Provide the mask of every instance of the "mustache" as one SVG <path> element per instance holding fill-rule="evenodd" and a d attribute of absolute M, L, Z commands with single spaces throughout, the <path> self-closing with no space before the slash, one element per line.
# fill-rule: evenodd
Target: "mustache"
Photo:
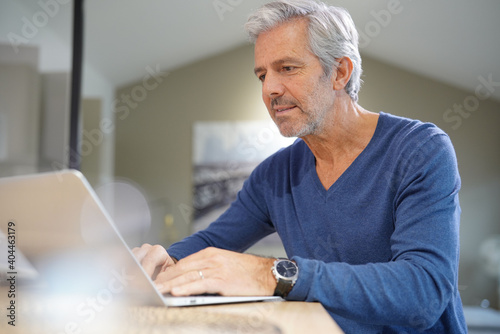
<path fill-rule="evenodd" d="M 277 105 L 297 105 L 297 103 L 295 100 L 281 96 L 279 97 L 278 97 L 271 99 L 271 107 L 275 107 Z"/>

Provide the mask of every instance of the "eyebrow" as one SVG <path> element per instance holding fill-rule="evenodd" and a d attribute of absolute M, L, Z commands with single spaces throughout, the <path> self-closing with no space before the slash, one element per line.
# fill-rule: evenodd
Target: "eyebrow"
<path fill-rule="evenodd" d="M 291 62 L 294 63 L 298 63 L 299 61 L 295 58 L 290 57 L 286 57 L 286 58 L 276 60 L 271 63 L 271 67 L 273 67 L 284 64 L 285 63 Z M 257 75 L 257 73 L 264 71 L 266 69 L 263 67 L 258 67 L 254 68 L 254 74 Z"/>

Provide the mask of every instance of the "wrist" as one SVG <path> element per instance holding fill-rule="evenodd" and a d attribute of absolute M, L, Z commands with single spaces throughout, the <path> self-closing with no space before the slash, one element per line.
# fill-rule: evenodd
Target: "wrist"
<path fill-rule="evenodd" d="M 271 296 L 274 295 L 276 289 L 277 283 L 276 277 L 273 273 L 272 269 L 274 265 L 274 263 L 276 259 L 274 258 L 267 258 L 266 260 L 265 271 L 265 275 L 267 283 L 266 284 L 267 288 L 266 289 L 267 294 Z"/>

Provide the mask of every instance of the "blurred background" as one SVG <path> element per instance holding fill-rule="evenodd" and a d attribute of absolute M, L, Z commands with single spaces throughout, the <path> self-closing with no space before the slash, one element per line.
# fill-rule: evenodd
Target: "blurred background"
<path fill-rule="evenodd" d="M 249 13 L 266 0 L 167 1 L 85 0 L 84 55 L 81 112 L 81 169 L 92 185 L 99 189 L 119 180 L 128 182 L 140 191 L 148 206 L 150 222 L 143 224 L 149 227 L 136 242 L 160 243 L 166 246 L 190 234 L 193 229 L 195 187 L 193 160 L 195 125 L 225 122 L 224 126 L 243 122 L 268 121 L 268 114 L 261 100 L 260 84 L 253 74 L 253 46 L 246 41 L 243 26 Z M 433 122 L 449 134 L 456 150 L 462 181 L 461 255 L 459 285 L 464 304 L 499 309 L 500 235 L 500 71 L 500 20 L 500 1 L 451 0 L 433 1 L 389 0 L 365 1 L 329 0 L 330 4 L 348 8 L 360 33 L 360 47 L 363 59 L 363 83 L 359 103 L 367 109 Z M 61 169 L 67 166 L 71 153 L 69 147 L 69 93 L 71 74 L 73 6 L 71 1 L 61 0 L 22 1 L 7 0 L 0 2 L 0 177 Z M 263 150 L 262 132 L 243 139 L 249 153 Z M 279 245 L 271 243 L 253 251 L 272 254 L 280 252 Z M 215 183 L 208 192 L 222 192 Z M 229 156 L 224 173 L 232 169 Z"/>

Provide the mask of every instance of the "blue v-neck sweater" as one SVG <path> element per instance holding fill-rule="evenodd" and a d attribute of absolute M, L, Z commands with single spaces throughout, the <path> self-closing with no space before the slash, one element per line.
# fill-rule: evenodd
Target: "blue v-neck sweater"
<path fill-rule="evenodd" d="M 460 181 L 454 150 L 448 136 L 434 125 L 395 116 L 381 112 L 375 132 L 367 147 L 327 191 L 322 185 L 315 170 L 315 158 L 306 144 L 301 140 L 269 157 L 255 169 L 239 193 L 237 199 L 225 213 L 205 230 L 197 233 L 170 247 L 168 253 L 179 259 L 209 246 L 242 252 L 263 237 L 275 231 L 279 234 L 288 256 L 297 262 L 300 272 L 297 282 L 288 296 L 288 300 L 319 301 L 346 333 L 466 333 L 466 328 L 457 284 L 459 252 L 459 222 L 460 210 L 458 196 Z"/>

